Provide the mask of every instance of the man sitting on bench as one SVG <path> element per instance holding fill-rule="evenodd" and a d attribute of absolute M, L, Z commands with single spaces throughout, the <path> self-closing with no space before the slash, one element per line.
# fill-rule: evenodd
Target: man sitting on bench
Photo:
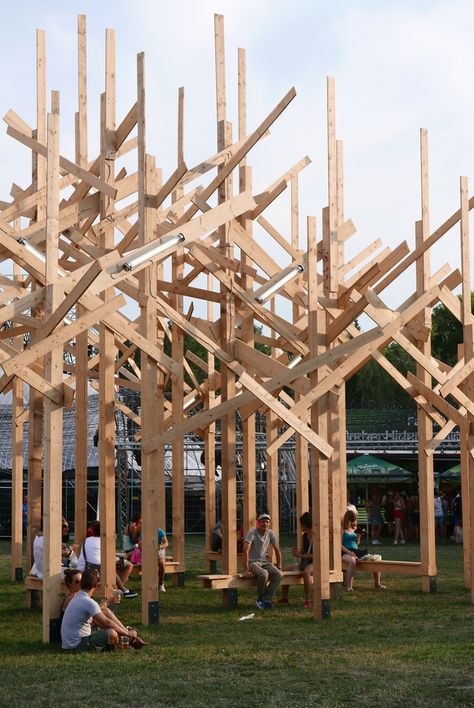
<path fill-rule="evenodd" d="M 258 518 L 258 526 L 248 532 L 244 540 L 243 555 L 243 573 L 247 576 L 256 576 L 257 580 L 258 597 L 256 604 L 259 609 L 273 609 L 273 596 L 283 576 L 281 569 L 281 553 L 274 532 L 269 528 L 271 519 L 268 513 L 261 513 Z M 270 545 L 274 548 L 276 559 L 276 565 L 271 564 L 267 557 Z"/>

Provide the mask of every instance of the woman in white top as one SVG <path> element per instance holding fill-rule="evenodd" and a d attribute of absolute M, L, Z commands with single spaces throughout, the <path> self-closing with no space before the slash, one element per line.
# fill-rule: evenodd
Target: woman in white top
<path fill-rule="evenodd" d="M 100 572 L 101 559 L 100 548 L 100 521 L 93 521 L 89 527 L 89 531 L 91 535 L 87 536 L 83 544 L 77 565 L 78 570 L 84 570 L 87 563 L 91 568 Z M 126 588 L 125 585 L 134 566 L 126 560 L 117 567 L 116 580 L 117 587 L 122 591 L 123 597 L 129 599 L 137 596 L 137 593 Z"/>

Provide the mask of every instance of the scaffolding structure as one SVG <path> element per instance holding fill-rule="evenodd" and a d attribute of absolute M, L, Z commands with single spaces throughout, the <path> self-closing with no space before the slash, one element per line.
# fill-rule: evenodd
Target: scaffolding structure
<path fill-rule="evenodd" d="M 465 582 L 474 594 L 471 534 L 473 491 L 474 341 L 470 289 L 469 212 L 474 205 L 465 177 L 460 180 L 460 207 L 434 231 L 429 230 L 428 131 L 420 130 L 420 217 L 415 226 L 415 247 L 384 248 L 379 239 L 347 260 L 344 245 L 357 229 L 344 212 L 343 142 L 336 138 L 335 79 L 327 79 L 327 201 L 319 225 L 311 214 L 300 229 L 299 177 L 311 160 L 305 156 L 257 192 L 253 190 L 250 160 L 260 139 L 274 140 L 270 130 L 296 96 L 292 87 L 255 128 L 247 126 L 246 51 L 238 49 L 238 93 L 236 130 L 228 118 L 223 16 L 215 16 L 216 126 L 216 153 L 189 169 L 184 160 L 184 88 L 179 88 L 176 169 L 165 176 L 147 149 L 145 54 L 137 56 L 137 93 L 126 116 L 116 116 L 115 33 L 106 29 L 104 91 L 101 97 L 100 144 L 92 158 L 88 153 L 86 17 L 79 16 L 75 159 L 65 158 L 60 149 L 60 94 L 52 90 L 47 111 L 45 35 L 37 30 L 37 120 L 33 127 L 12 109 L 4 116 L 8 135 L 25 146 L 33 165 L 31 183 L 26 188 L 12 187 L 11 200 L 0 202 L 0 242 L 3 258 L 15 262 L 14 276 L 0 279 L 2 322 L 12 323 L 0 339 L 1 391 L 12 388 L 13 506 L 12 574 L 21 566 L 22 423 L 29 419 L 27 552 L 42 525 L 44 534 L 43 639 L 48 642 L 59 613 L 61 585 L 61 417 L 75 396 L 76 417 L 75 540 L 82 541 L 87 529 L 87 390 L 91 382 L 99 392 L 99 501 L 103 590 L 108 594 L 115 584 L 116 462 L 117 410 L 139 427 L 142 491 L 142 622 L 153 622 L 158 601 L 157 528 L 165 525 L 165 447 L 171 444 L 173 553 L 178 569 L 184 569 L 184 439 L 193 432 L 204 439 L 205 465 L 206 529 L 216 522 L 216 421 L 220 419 L 222 554 L 223 574 L 231 580 L 237 575 L 237 489 L 242 477 L 242 522 L 245 530 L 254 526 L 258 500 L 256 412 L 266 416 L 265 440 L 266 506 L 278 534 L 280 451 L 294 433 L 297 516 L 311 507 L 313 516 L 314 615 L 317 619 L 329 616 L 331 582 L 341 581 L 340 522 L 346 503 L 345 382 L 373 357 L 417 403 L 421 531 L 419 573 L 425 592 L 435 589 L 436 567 L 433 508 L 433 453 L 455 428 L 459 429 L 463 485 Z M 465 343 L 453 368 L 431 357 L 430 345 L 431 308 L 440 301 L 462 322 Z M 458 226 L 461 270 L 430 271 L 429 248 Z M 417 281 L 413 293 L 403 293 L 395 309 L 383 300 L 384 291 L 414 263 Z M 395 341 L 417 362 L 417 372 L 404 377 L 381 353 L 389 341 Z M 286 191 L 290 198 L 290 229 L 284 235 L 265 210 Z M 141 411 L 132 410 L 117 395 L 122 388 L 141 391 Z M 236 410 L 242 421 L 241 473 L 236 452 Z M 185 348 L 185 335 L 197 341 L 206 353 L 204 358 Z M 373 326 L 363 333 L 353 323 L 364 313 Z M 123 156 L 136 157 L 132 171 L 121 163 Z M 30 386 L 29 404 L 24 410 L 23 385 Z M 204 372 L 204 382 L 199 382 L 190 364 Z M 119 472 L 125 474 L 125 459 L 119 456 Z M 461 301 L 451 291 L 461 285 Z M 130 317 L 129 304 L 134 303 L 136 316 Z"/>

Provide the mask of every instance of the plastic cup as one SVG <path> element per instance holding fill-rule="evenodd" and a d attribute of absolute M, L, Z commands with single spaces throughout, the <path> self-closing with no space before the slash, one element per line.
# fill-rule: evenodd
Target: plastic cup
<path fill-rule="evenodd" d="M 120 645 L 122 650 L 125 651 L 129 650 L 130 642 L 129 637 L 124 635 L 123 634 L 120 638 Z"/>

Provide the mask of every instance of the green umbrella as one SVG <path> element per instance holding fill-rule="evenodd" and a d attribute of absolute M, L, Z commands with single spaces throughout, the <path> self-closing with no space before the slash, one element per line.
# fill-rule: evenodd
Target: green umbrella
<path fill-rule="evenodd" d="M 414 473 L 384 460 L 371 455 L 362 455 L 347 462 L 347 471 L 348 481 L 352 481 L 359 480 L 368 482 L 372 481 L 377 482 L 388 482 L 392 483 L 408 481 L 414 479 Z"/>
<path fill-rule="evenodd" d="M 459 481 L 461 477 L 461 467 L 459 463 L 453 467 L 441 473 L 439 476 L 440 481 Z"/>

